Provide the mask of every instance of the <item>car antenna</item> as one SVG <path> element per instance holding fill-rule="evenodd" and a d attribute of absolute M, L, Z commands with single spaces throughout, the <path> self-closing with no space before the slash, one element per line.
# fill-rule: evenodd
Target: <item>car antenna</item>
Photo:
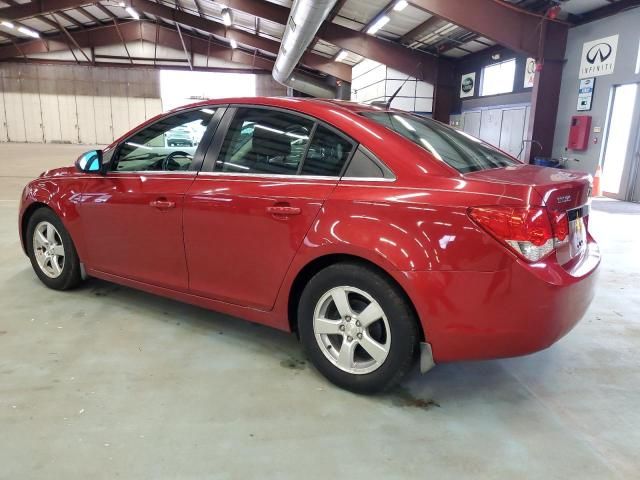
<path fill-rule="evenodd" d="M 371 102 L 371 106 L 381 107 L 388 110 L 390 108 L 391 104 L 396 97 L 400 91 L 411 77 L 409 74 L 404 81 L 389 98 L 387 101 L 381 100 L 383 101 L 377 101 Z M 421 63 L 419 63 L 418 68 L 420 67 Z"/>

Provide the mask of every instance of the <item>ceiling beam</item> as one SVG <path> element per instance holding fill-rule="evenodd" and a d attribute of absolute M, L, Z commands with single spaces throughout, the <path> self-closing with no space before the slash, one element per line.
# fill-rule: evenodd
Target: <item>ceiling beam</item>
<path fill-rule="evenodd" d="M 17 5 L 1 9 L 2 18 L 9 20 L 17 20 L 25 18 L 33 17 L 37 15 L 53 13 L 58 11 L 96 3 L 95 1 L 65 0 L 39 0 Z"/>
<path fill-rule="evenodd" d="M 581 15 L 576 15 L 573 17 L 577 19 L 578 24 L 582 24 L 587 23 L 619 13 L 634 8 L 640 7 L 640 0 L 620 0 L 609 4 Z"/>
<path fill-rule="evenodd" d="M 397 43 L 389 41 L 333 23 L 325 21 L 317 33 L 318 38 L 367 58 L 381 63 L 409 75 L 433 84 L 437 83 L 439 62 L 437 57 L 427 53 L 414 50 Z M 229 7 L 284 25 L 288 22 L 289 9 L 264 0 L 228 0 Z"/>
<path fill-rule="evenodd" d="M 79 48 L 85 48 L 111 46 L 121 44 L 123 39 L 127 42 L 144 40 L 153 43 L 157 38 L 160 45 L 177 50 L 183 50 L 183 45 L 179 33 L 175 30 L 167 26 L 161 26 L 148 21 L 128 21 L 119 23 L 117 27 L 113 25 L 105 25 L 78 31 L 67 31 Z M 188 51 L 201 55 L 247 65 L 259 70 L 272 70 L 275 59 L 268 58 L 238 49 L 231 49 L 229 46 L 210 42 L 208 40 L 183 33 L 182 37 Z M 62 33 L 14 44 L 0 46 L 0 61 L 36 54 L 67 50 L 68 46 Z M 149 65 L 139 65 L 144 68 Z"/>
<path fill-rule="evenodd" d="M 139 11 L 173 21 L 182 25 L 204 31 L 222 37 L 233 39 L 240 44 L 259 49 L 277 56 L 281 43 L 244 31 L 226 27 L 222 24 L 187 12 L 174 9 L 170 7 L 146 0 L 130 0 L 131 6 Z M 351 67 L 345 64 L 335 62 L 331 59 L 312 53 L 305 53 L 300 62 L 308 67 L 334 76 L 342 80 L 351 82 Z"/>
<path fill-rule="evenodd" d="M 564 59 L 564 49 L 557 48 L 559 44 L 565 45 L 568 31 L 568 25 L 564 23 L 545 19 L 541 16 L 495 0 L 459 0 L 453 1 L 431 0 L 410 0 L 410 3 L 439 17 L 475 33 L 488 38 L 510 49 L 539 59 L 560 60 Z M 543 43 L 539 40 L 543 37 Z"/>
<path fill-rule="evenodd" d="M 430 33 L 435 31 L 445 25 L 447 22 L 435 16 L 432 16 L 424 22 L 415 27 L 400 38 L 400 43 L 405 44 L 415 42 L 418 38 L 423 37 Z"/>

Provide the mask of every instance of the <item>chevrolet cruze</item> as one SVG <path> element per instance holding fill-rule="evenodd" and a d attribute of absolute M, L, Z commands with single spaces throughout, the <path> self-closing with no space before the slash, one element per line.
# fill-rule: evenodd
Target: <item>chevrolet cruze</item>
<path fill-rule="evenodd" d="M 581 173 L 526 165 L 473 137 L 425 117 L 381 107 L 317 99 L 243 98 L 210 101 L 174 110 L 146 122 L 101 151 L 88 151 L 71 166 L 47 171 L 24 187 L 18 230 L 37 277 L 49 288 L 67 290 L 92 276 L 297 333 L 310 360 L 334 384 L 365 394 L 383 390 L 400 380 L 418 357 L 423 371 L 440 362 L 524 355 L 548 347 L 572 328 L 583 315 L 593 296 L 600 251 L 588 231 L 590 176 Z M 179 129 L 198 133 L 194 141 L 178 143 L 171 140 Z"/>

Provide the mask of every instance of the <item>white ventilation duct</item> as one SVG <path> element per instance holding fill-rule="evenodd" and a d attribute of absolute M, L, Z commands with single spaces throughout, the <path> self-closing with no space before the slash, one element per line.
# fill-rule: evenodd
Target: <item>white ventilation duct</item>
<path fill-rule="evenodd" d="M 337 0 L 294 0 L 285 30 L 279 52 L 273 70 L 273 78 L 280 83 L 294 89 L 316 97 L 335 98 L 335 90 L 322 81 L 311 76 L 297 72 L 293 73 L 302 56 L 313 40 L 317 32 L 335 4 Z"/>

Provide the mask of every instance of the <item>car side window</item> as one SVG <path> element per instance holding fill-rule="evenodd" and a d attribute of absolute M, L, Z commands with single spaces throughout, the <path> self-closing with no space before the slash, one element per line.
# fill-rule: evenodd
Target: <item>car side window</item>
<path fill-rule="evenodd" d="M 207 127 L 215 113 L 215 109 L 203 108 L 178 113 L 162 119 L 141 130 L 124 141 L 119 148 L 115 160 L 112 164 L 112 170 L 119 172 L 146 171 L 184 171 L 189 170 L 194 155 Z"/>
<path fill-rule="evenodd" d="M 215 167 L 215 171 L 239 173 L 272 174 L 296 175 L 309 144 L 309 138 L 314 122 L 303 117 L 285 112 L 261 108 L 240 108 L 236 113 L 227 132 Z"/>
<path fill-rule="evenodd" d="M 353 143 L 337 133 L 322 125 L 318 125 L 315 131 L 301 171 L 301 175 L 320 176 L 339 176 L 342 171 L 344 166 L 349 158 L 354 147 Z"/>
<path fill-rule="evenodd" d="M 361 144 L 353 155 L 345 172 L 343 177 L 350 178 L 366 178 L 373 179 L 377 178 L 393 180 L 395 177 L 393 173 L 372 153 Z"/>

